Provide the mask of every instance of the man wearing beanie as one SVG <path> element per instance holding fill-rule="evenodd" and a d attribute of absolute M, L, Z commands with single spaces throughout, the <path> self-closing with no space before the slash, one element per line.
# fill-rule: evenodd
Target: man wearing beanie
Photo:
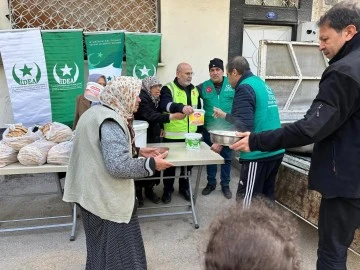
<path fill-rule="evenodd" d="M 224 67 L 223 62 L 220 58 L 215 58 L 211 60 L 210 59 L 209 68 L 210 79 L 197 86 L 204 105 L 205 115 L 203 134 L 204 141 L 210 146 L 212 150 L 220 154 L 225 159 L 225 164 L 221 164 L 220 181 L 221 189 L 224 195 L 228 199 L 232 199 L 232 194 L 229 187 L 232 155 L 232 151 L 228 146 L 224 146 L 211 142 L 210 137 L 209 130 L 229 130 L 233 129 L 233 125 L 221 118 L 214 118 L 213 113 L 214 107 L 219 108 L 225 112 L 229 113 L 231 112 L 233 100 L 235 92 L 229 83 L 227 77 L 224 77 Z M 207 195 L 211 193 L 216 187 L 217 182 L 216 178 L 217 172 L 217 165 L 207 165 L 207 178 L 208 182 L 206 187 L 203 189 L 202 194 Z"/>

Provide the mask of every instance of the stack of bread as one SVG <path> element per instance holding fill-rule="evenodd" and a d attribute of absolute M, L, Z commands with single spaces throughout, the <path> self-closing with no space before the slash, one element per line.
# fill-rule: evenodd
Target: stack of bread
<path fill-rule="evenodd" d="M 0 167 L 2 167 L 18 161 L 23 165 L 42 165 L 46 163 L 64 165 L 68 164 L 72 147 L 73 131 L 67 126 L 57 122 L 51 122 L 37 128 L 27 128 L 20 124 L 11 125 L 4 132 L 2 141 L 0 141 Z M 36 129 L 36 133 L 32 131 Z"/>

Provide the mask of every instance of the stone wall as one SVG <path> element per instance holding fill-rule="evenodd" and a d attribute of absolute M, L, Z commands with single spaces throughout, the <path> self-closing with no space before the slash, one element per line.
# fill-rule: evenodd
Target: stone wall
<path fill-rule="evenodd" d="M 312 19 L 312 21 L 317 21 L 320 17 L 322 15 L 333 6 L 342 0 L 313 0 Z"/>
<path fill-rule="evenodd" d="M 307 176 L 292 169 L 286 167 L 282 165 L 279 171 L 276 183 L 276 200 L 290 209 L 313 224 L 317 226 L 318 220 L 319 208 L 320 204 L 321 196 L 318 192 L 314 191 L 308 190 L 308 183 Z M 354 240 L 351 246 L 351 248 L 360 253 L 360 229 L 358 229 L 355 234 Z"/>

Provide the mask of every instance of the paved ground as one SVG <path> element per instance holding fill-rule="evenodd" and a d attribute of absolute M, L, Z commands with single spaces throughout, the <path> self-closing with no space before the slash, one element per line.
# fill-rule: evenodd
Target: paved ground
<path fill-rule="evenodd" d="M 234 199 L 228 200 L 223 197 L 221 191 L 218 189 L 208 196 L 198 195 L 197 207 L 200 225 L 200 229 L 194 230 L 191 216 L 181 216 L 140 219 L 149 269 L 167 270 L 172 269 L 203 269 L 203 256 L 208 238 L 208 226 L 218 213 L 225 211 L 234 203 Z M 23 269 L 48 269 L 71 270 L 84 269 L 86 254 L 85 237 L 80 218 L 75 242 L 69 242 L 70 227 L 27 231 L 0 233 L 0 269 L 18 270 Z M 22 197 L 0 198 L 0 220 L 49 215 L 50 216 L 67 214 L 70 209 L 69 205 L 62 202 L 57 195 L 37 197 Z M 0 176 L 0 195 L 18 194 L 22 192 L 41 192 L 54 190 L 55 186 L 52 182 L 55 176 L 51 174 L 42 175 L 14 176 L 5 178 Z M 307 270 L 315 269 L 317 240 L 317 230 L 303 221 L 299 220 L 300 230 L 300 237 L 299 244 L 302 255 L 302 269 Z M 349 252 L 348 270 L 360 270 L 360 257 Z M 235 193 L 238 176 L 237 169 L 233 168 L 231 188 Z M 180 204 L 184 201 L 175 193 L 173 200 L 173 204 Z M 204 187 L 206 183 L 204 172 L 200 187 Z M 0 223 L 1 228 L 9 227 L 9 224 Z M 157 189 L 157 193 L 161 196 L 161 185 Z M 145 206 L 152 206 L 150 202 L 145 201 Z"/>

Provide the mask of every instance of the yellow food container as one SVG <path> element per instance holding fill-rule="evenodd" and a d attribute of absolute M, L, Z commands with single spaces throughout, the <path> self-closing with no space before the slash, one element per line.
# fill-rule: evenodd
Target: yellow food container
<path fill-rule="evenodd" d="M 204 124 L 204 117 L 205 111 L 201 109 L 194 109 L 194 111 L 193 113 L 189 115 L 189 121 L 190 125 L 194 125 L 199 126 Z"/>

